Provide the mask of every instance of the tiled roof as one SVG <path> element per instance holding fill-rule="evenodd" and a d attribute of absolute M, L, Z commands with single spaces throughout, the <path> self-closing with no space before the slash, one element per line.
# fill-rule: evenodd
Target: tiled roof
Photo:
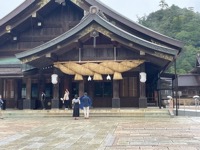
<path fill-rule="evenodd" d="M 178 85 L 179 87 L 184 86 L 199 86 L 200 84 L 200 75 L 196 74 L 189 74 L 185 75 L 179 75 L 178 78 Z"/>

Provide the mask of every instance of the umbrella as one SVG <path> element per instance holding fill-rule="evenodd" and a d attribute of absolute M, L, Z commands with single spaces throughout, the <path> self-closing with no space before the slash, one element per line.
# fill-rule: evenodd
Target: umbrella
<path fill-rule="evenodd" d="M 200 96 L 197 95 L 193 96 L 193 98 L 200 98 L 198 97 Z"/>
<path fill-rule="evenodd" d="M 172 99 L 172 97 L 171 96 L 167 96 L 168 99 Z"/>

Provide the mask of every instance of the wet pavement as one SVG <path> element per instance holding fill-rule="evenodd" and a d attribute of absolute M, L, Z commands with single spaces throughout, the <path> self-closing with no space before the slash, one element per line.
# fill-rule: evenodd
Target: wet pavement
<path fill-rule="evenodd" d="M 71 117 L 53 117 L 9 118 L 0 119 L 0 150 L 28 150 L 32 149 L 36 150 L 180 150 L 200 150 L 200 117 L 185 117 L 176 116 L 173 118 L 153 118 L 131 117 L 92 117 L 89 119 L 79 118 L 79 120 L 75 120 Z"/>

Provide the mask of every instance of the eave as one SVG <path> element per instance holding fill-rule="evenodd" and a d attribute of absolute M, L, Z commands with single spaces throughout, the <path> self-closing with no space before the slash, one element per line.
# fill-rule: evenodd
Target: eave
<path fill-rule="evenodd" d="M 183 43 L 179 41 L 161 34 L 152 30 L 132 21 L 124 16 L 115 11 L 104 4 L 98 0 L 71 0 L 72 2 L 77 4 L 78 6 L 87 11 L 88 11 L 89 7 L 92 6 L 97 6 L 105 15 L 110 17 L 119 22 L 135 30 L 151 37 L 159 40 L 174 46 L 178 49 L 179 47 L 179 53 L 178 51 L 179 54 L 183 46 Z M 47 7 L 55 7 L 55 4 L 59 4 L 55 1 L 48 1 L 32 0 L 28 0 L 24 2 L 21 5 L 13 11 L 2 19 L 0 21 L 0 36 L 3 36 L 1 41 L 7 39 L 6 37 L 8 36 L 5 31 L 5 29 L 6 25 L 10 25 L 9 21 L 10 22 L 12 22 L 12 20 L 24 12 L 28 11 L 29 13 L 30 14 L 26 17 L 22 17 L 24 18 L 28 18 L 24 20 L 20 19 L 15 19 L 14 23 L 15 25 L 11 28 L 17 30 L 18 25 L 20 27 L 23 23 L 24 22 L 31 17 L 32 13 L 37 13 L 43 9 L 45 5 L 50 5 Z M 33 10 L 33 4 L 35 8 Z M 45 3 L 43 4 L 40 3 Z"/>
<path fill-rule="evenodd" d="M 32 26 L 35 21 L 41 21 L 43 18 L 40 16 L 44 15 L 49 12 L 56 7 L 60 5 L 54 1 L 50 1 L 32 0 L 26 0 L 19 6 L 14 10 L 6 16 L 0 20 L 0 44 L 4 44 L 3 43 L 11 38 L 13 37 L 11 36 L 16 36 L 20 35 L 23 31 Z M 8 29 L 9 27 L 9 31 Z"/>
<path fill-rule="evenodd" d="M 4 25 L 5 24 L 10 21 L 10 20 L 18 15 L 24 10 L 36 1 L 37 0 L 27 0 L 25 1 L 19 6 L 10 13 L 4 17 L 0 20 L 0 26 Z"/>
<path fill-rule="evenodd" d="M 19 78 L 23 77 L 23 73 L 21 67 L 21 65 L 13 64 L 6 64 L 8 65 L 4 64 L 6 65 L 0 65 L 0 78 Z"/>
<path fill-rule="evenodd" d="M 178 86 L 181 87 L 185 87 L 188 86 L 186 87 L 199 86 L 200 85 L 199 74 L 186 74 L 184 75 L 179 75 L 178 78 Z"/>

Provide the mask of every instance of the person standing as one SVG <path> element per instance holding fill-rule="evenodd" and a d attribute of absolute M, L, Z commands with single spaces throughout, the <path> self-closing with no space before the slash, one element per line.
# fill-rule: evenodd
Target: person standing
<path fill-rule="evenodd" d="M 65 110 L 68 110 L 70 107 L 69 94 L 70 94 L 67 88 L 65 91 L 65 93 L 63 98 L 65 106 Z"/>
<path fill-rule="evenodd" d="M 91 100 L 88 96 L 86 92 L 85 91 L 84 96 L 81 97 L 81 103 L 84 103 L 82 104 L 83 108 L 84 114 L 85 119 L 89 119 L 89 108 L 91 105 Z"/>
<path fill-rule="evenodd" d="M 41 101 L 42 109 L 46 109 L 45 106 L 46 94 L 43 92 L 42 91 L 41 97 Z"/>
<path fill-rule="evenodd" d="M 0 94 L 0 118 L 3 119 L 2 110 L 3 103 L 4 103 L 2 99 L 2 96 Z"/>
<path fill-rule="evenodd" d="M 80 100 L 78 96 L 79 95 L 75 95 L 74 99 L 72 100 L 73 110 L 73 116 L 75 120 L 79 120 L 78 119 L 80 115 L 80 110 L 79 106 L 80 104 Z"/>

